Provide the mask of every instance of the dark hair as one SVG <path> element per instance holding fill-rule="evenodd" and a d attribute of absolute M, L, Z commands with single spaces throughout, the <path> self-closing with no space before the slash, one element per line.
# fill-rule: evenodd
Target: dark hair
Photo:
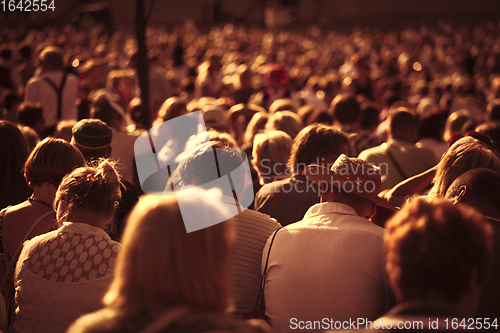
<path fill-rule="evenodd" d="M 40 64 L 45 68 L 53 70 L 61 70 L 64 68 L 63 55 L 63 51 L 59 47 L 53 46 L 48 46 L 43 49 L 39 56 Z"/>
<path fill-rule="evenodd" d="M 10 91 L 4 93 L 3 100 L 4 107 L 9 110 L 17 103 L 21 102 L 22 100 L 20 96 Z"/>
<path fill-rule="evenodd" d="M 419 138 L 433 138 L 441 141 L 442 134 L 442 130 L 444 126 L 443 117 L 438 114 L 432 114 L 422 118 L 419 125 Z"/>
<path fill-rule="evenodd" d="M 358 119 L 360 115 L 361 111 L 359 103 L 354 96 L 352 96 L 345 94 L 339 94 L 332 100 L 330 108 L 330 113 L 334 119 L 336 119 L 339 123 L 343 125 L 347 125 L 355 123 Z"/>
<path fill-rule="evenodd" d="M 377 127 L 379 123 L 379 115 L 380 111 L 376 106 L 371 103 L 366 103 L 361 106 L 360 123 L 360 128 L 363 130 L 371 130 Z"/>
<path fill-rule="evenodd" d="M 487 113 L 490 115 L 490 119 L 493 120 L 500 120 L 500 99 L 496 98 L 498 99 L 493 99 L 493 100 L 489 102 L 486 108 Z"/>
<path fill-rule="evenodd" d="M 13 56 L 13 50 L 7 47 L 4 47 L 0 52 L 1 57 L 6 60 L 11 60 Z"/>
<path fill-rule="evenodd" d="M 102 159 L 93 164 L 96 166 L 84 166 L 76 169 L 64 177 L 57 191 L 54 204 L 57 208 L 61 202 L 65 203 L 63 215 L 59 216 L 58 223 L 67 221 L 74 208 L 87 209 L 107 216 L 114 214 L 116 204 L 121 196 L 121 192 L 120 188 L 121 182 L 121 178 L 115 168 L 114 163 L 106 159 Z"/>
<path fill-rule="evenodd" d="M 385 240 L 385 246 L 389 281 L 396 295 L 400 301 L 416 301 L 424 299 L 429 296 L 441 296 L 451 303 L 456 304 L 462 295 L 469 290 L 475 269 L 477 269 L 477 281 L 480 285 L 485 281 L 491 257 L 492 239 L 492 229 L 479 215 L 477 211 L 467 206 L 459 204 L 455 205 L 443 199 L 430 203 L 423 199 L 417 199 L 403 207 L 397 214 L 392 217 L 386 225 L 387 234 Z"/>
<path fill-rule="evenodd" d="M 30 46 L 28 45 L 24 45 L 19 49 L 19 53 L 23 58 L 27 59 L 31 58 L 32 52 L 32 50 Z"/>
<path fill-rule="evenodd" d="M 2 170 L 0 174 L 0 209 L 10 205 L 17 204 L 27 199 L 31 195 L 32 190 L 28 185 L 22 173 L 23 167 L 29 153 L 27 142 L 20 129 L 14 124 L 8 121 L 0 120 L 0 170 Z"/>
<path fill-rule="evenodd" d="M 491 139 L 493 148 L 495 148 L 499 153 L 500 151 L 500 121 L 490 121 L 492 122 L 488 122 L 478 125 L 476 128 L 475 132 L 483 134 L 489 136 Z"/>
<path fill-rule="evenodd" d="M 18 121 L 21 125 L 28 126 L 33 128 L 41 121 L 43 121 L 43 108 L 40 103 L 24 102 L 19 105 L 17 112 Z"/>
<path fill-rule="evenodd" d="M 74 169 L 85 165 L 85 161 L 81 153 L 76 147 L 62 139 L 48 137 L 39 143 L 31 153 L 24 166 L 24 174 L 28 183 L 33 186 L 38 186 L 46 182 L 58 187 L 63 177 Z"/>
<path fill-rule="evenodd" d="M 295 174 L 302 173 L 306 166 L 310 164 L 317 163 L 318 158 L 334 155 L 339 156 L 347 149 L 349 142 L 348 138 L 342 131 L 337 128 L 320 124 L 314 124 L 308 126 L 301 130 L 295 139 L 291 151 L 291 155 L 289 160 L 289 164 Z"/>

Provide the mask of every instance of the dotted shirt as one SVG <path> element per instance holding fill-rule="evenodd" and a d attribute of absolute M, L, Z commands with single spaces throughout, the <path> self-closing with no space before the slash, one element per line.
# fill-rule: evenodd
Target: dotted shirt
<path fill-rule="evenodd" d="M 16 299 L 18 306 L 16 310 L 16 330 L 20 332 L 64 332 L 71 322 L 83 314 L 94 311 L 102 307 L 102 299 L 113 277 L 113 272 L 117 255 L 121 248 L 120 244 L 110 239 L 108 235 L 101 229 L 84 223 L 75 223 L 65 222 L 62 227 L 57 230 L 36 237 L 25 243 L 16 268 Z"/>

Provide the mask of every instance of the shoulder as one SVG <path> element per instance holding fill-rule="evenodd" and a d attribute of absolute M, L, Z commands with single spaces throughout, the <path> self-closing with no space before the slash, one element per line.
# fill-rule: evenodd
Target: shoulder
<path fill-rule="evenodd" d="M 380 144 L 380 145 L 370 148 L 364 150 L 359 154 L 358 158 L 367 160 L 368 159 L 372 157 L 376 157 L 379 155 L 380 155 L 384 154 L 385 150 L 384 144 Z"/>
<path fill-rule="evenodd" d="M 275 219 L 266 214 L 256 211 L 250 209 L 246 209 L 239 214 L 235 216 L 237 223 L 240 221 L 245 224 L 245 226 L 249 227 L 249 224 L 253 225 L 257 228 L 262 229 L 269 229 L 270 232 L 277 229 L 281 227 L 281 224 Z"/>
<path fill-rule="evenodd" d="M 110 308 L 104 308 L 98 311 L 84 315 L 79 318 L 71 325 L 66 333 L 119 333 L 136 332 L 146 324 L 140 321 L 143 321 L 147 323 L 147 316 L 141 316 L 142 320 L 134 320 L 133 317 L 126 316 L 118 311 Z"/>

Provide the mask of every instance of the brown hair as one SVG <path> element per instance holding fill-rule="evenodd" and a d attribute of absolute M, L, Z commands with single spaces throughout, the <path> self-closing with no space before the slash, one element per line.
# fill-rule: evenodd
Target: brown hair
<path fill-rule="evenodd" d="M 289 164 L 295 174 L 302 173 L 306 166 L 314 163 L 318 163 L 317 159 L 323 157 L 334 155 L 337 157 L 346 152 L 349 142 L 348 138 L 342 131 L 335 127 L 318 124 L 313 124 L 302 129 L 294 140 L 289 161 Z"/>
<path fill-rule="evenodd" d="M 56 193 L 54 205 L 57 207 L 64 203 L 61 216 L 58 215 L 58 223 L 60 224 L 70 219 L 74 208 L 90 210 L 94 212 L 101 213 L 106 216 L 114 214 L 116 204 L 121 196 L 120 184 L 121 186 L 121 179 L 115 168 L 114 163 L 106 159 L 100 159 L 93 164 L 97 166 L 85 166 L 76 169 L 63 179 Z"/>
<path fill-rule="evenodd" d="M 186 232 L 180 208 L 175 195 L 145 195 L 138 203 L 129 216 L 128 222 L 123 238 L 123 248 L 119 254 L 114 279 L 109 290 L 104 299 L 105 304 L 111 307 L 154 311 L 177 305 L 185 305 L 197 310 L 224 311 L 228 308 L 229 284 L 229 274 L 227 264 L 230 252 L 232 239 L 232 225 L 226 221 L 191 233 Z M 209 200 L 201 200 L 193 203 L 197 209 L 209 208 L 206 213 L 212 213 L 222 208 Z"/>
<path fill-rule="evenodd" d="M 459 204 L 454 206 L 443 198 L 430 203 L 422 199 L 417 199 L 406 205 L 386 223 L 387 233 L 385 237 L 386 266 L 390 283 L 399 301 L 410 301 L 421 300 L 428 296 L 440 296 L 456 305 L 460 298 L 469 288 L 476 268 L 477 283 L 482 284 L 485 280 L 491 258 L 492 240 L 492 227 L 480 217 L 477 211 L 467 206 Z"/>
<path fill-rule="evenodd" d="M 58 187 L 63 177 L 77 167 L 85 166 L 85 160 L 80 151 L 74 146 L 64 140 L 50 137 L 38 143 L 29 156 L 24 166 L 24 174 L 27 182 L 32 186 L 38 186 L 46 182 Z"/>

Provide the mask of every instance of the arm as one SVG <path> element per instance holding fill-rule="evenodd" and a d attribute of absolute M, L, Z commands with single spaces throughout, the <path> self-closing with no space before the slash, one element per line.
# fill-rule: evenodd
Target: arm
<path fill-rule="evenodd" d="M 418 193 L 431 183 L 436 173 L 436 167 L 427 170 L 419 174 L 409 178 L 401 182 L 385 194 L 385 198 L 393 205 L 400 207 L 406 202 L 407 197 Z"/>

